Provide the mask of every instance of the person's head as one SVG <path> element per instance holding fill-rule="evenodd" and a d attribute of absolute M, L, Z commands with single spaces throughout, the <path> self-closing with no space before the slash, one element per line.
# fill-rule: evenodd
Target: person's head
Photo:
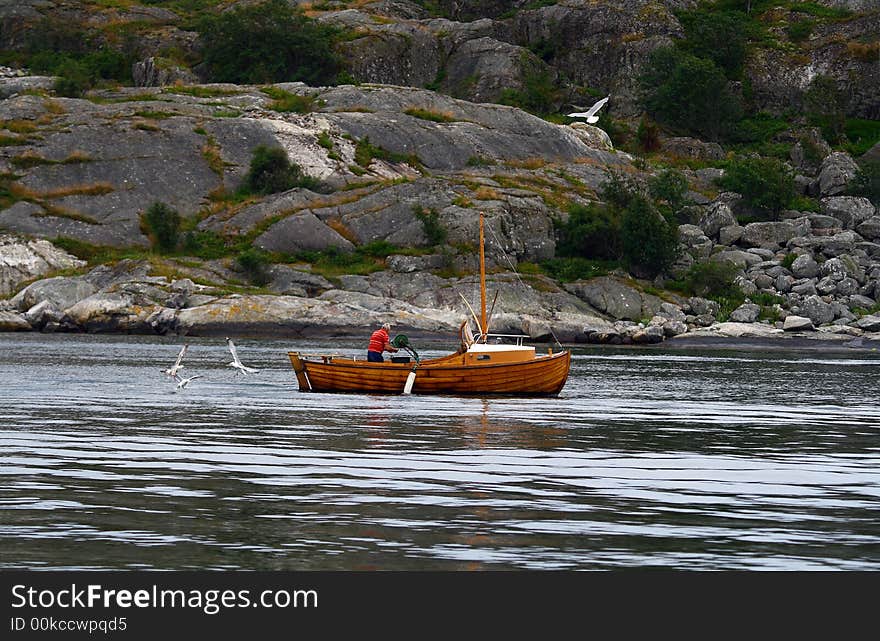
<path fill-rule="evenodd" d="M 391 327 L 390 323 L 386 323 L 388 322 L 382 324 L 382 328 L 387 331 L 391 331 Z"/>

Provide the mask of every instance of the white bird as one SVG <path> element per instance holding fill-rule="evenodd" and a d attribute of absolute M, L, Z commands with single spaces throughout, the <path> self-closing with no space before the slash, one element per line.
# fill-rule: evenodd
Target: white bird
<path fill-rule="evenodd" d="M 609 100 L 610 96 L 608 96 L 594 103 L 590 109 L 584 112 L 575 112 L 567 114 L 568 117 L 573 118 L 585 118 L 587 122 L 591 124 L 596 123 L 599 119 L 599 117 L 595 115 L 601 108 Z"/>
<path fill-rule="evenodd" d="M 178 378 L 178 374 L 179 370 L 183 368 L 182 360 L 188 349 L 188 345 L 186 343 L 181 349 L 177 357 L 175 364 L 171 367 L 162 372 L 167 376 L 173 378 Z"/>
<path fill-rule="evenodd" d="M 230 363 L 228 363 L 228 366 L 236 368 L 243 374 L 252 373 L 256 373 L 260 370 L 250 367 L 244 366 L 239 359 L 235 346 L 231 339 L 227 337 L 226 341 L 234 360 Z"/>
<path fill-rule="evenodd" d="M 186 388 L 191 381 L 202 377 L 202 375 L 195 375 L 191 377 L 187 378 L 183 378 L 175 375 L 175 378 L 178 382 L 176 389 L 182 389 Z"/>

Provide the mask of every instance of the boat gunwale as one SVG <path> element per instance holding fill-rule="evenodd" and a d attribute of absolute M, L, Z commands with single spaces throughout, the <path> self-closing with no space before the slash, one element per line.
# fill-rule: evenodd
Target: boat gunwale
<path fill-rule="evenodd" d="M 415 369 L 445 370 L 462 369 L 479 369 L 508 368 L 518 366 L 529 366 L 537 364 L 543 364 L 571 354 L 569 349 L 551 354 L 536 355 L 535 358 L 523 361 L 486 363 L 468 363 L 448 364 L 441 362 L 461 354 L 459 352 L 420 363 L 411 362 L 406 363 L 358 361 L 345 359 L 341 362 L 332 360 L 325 362 L 305 359 L 296 352 L 288 352 L 288 355 L 297 355 L 306 369 L 312 366 L 341 369 L 341 368 L 364 369 L 403 371 Z"/>

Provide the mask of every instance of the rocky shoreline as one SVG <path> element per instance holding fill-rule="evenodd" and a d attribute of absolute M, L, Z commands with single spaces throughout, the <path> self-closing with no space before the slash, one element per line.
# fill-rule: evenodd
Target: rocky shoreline
<path fill-rule="evenodd" d="M 382 322 L 391 322 L 397 331 L 421 338 L 448 338 L 454 341 L 460 323 L 467 318 L 458 294 L 475 292 L 475 277 L 445 279 L 426 273 L 388 270 L 364 276 L 341 278 L 344 289 L 309 271 L 275 266 L 268 289 L 285 290 L 292 293 L 233 293 L 197 283 L 188 278 L 171 279 L 152 274 L 154 268 L 147 260 L 123 260 L 113 266 L 101 265 L 79 274 L 37 278 L 0 303 L 0 331 L 70 332 L 208 336 L 220 335 L 324 338 L 360 336 Z M 701 298 L 675 298 L 672 303 L 638 290 L 623 274 L 592 279 L 564 289 L 552 286 L 550 279 L 534 277 L 530 284 L 511 273 L 496 273 L 489 277 L 489 289 L 502 291 L 492 322 L 493 332 L 527 335 L 531 341 L 573 344 L 648 345 L 663 343 L 676 346 L 763 342 L 778 342 L 792 347 L 810 344 L 880 344 L 880 317 L 871 314 L 851 321 L 814 326 L 811 321 L 790 323 L 791 315 L 778 322 L 717 321 L 717 303 Z M 83 262 L 45 242 L 4 237 L 0 243 L 0 273 L 11 279 L 13 257 L 19 259 L 18 277 L 24 264 L 44 274 L 49 267 L 83 271 Z M 614 316 L 650 317 L 644 321 L 620 319 Z M 388 260 L 402 270 L 406 260 Z M 374 293 L 395 291 L 401 298 Z"/>

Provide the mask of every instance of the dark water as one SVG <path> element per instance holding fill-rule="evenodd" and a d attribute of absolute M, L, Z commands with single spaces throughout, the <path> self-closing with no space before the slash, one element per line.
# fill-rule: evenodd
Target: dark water
<path fill-rule="evenodd" d="M 559 399 L 388 397 L 299 393 L 285 353 L 287 349 L 361 351 L 358 344 L 240 340 L 239 353 L 245 364 L 262 368 L 259 374 L 242 378 L 224 364 L 230 360 L 221 340 L 192 339 L 184 373 L 205 375 L 179 394 L 159 372 L 173 362 L 180 342 L 162 338 L 19 335 L 0 334 L 0 568 L 107 569 L 111 568 L 386 569 L 587 569 L 637 567 L 697 569 L 880 569 L 880 352 L 797 353 L 768 350 L 643 350 L 575 349 L 570 379 Z"/>

